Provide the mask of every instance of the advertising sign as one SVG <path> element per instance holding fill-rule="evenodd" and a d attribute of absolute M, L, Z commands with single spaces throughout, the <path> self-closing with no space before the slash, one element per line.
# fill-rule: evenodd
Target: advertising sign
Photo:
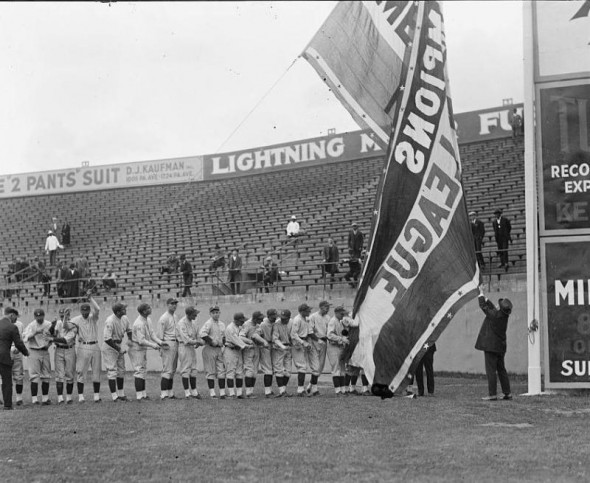
<path fill-rule="evenodd" d="M 543 205 L 541 230 L 546 232 L 551 231 L 568 230 L 568 234 L 573 234 L 572 230 L 578 230 L 578 233 L 590 232 L 590 126 L 588 122 L 590 118 L 590 81 L 574 81 L 555 86 L 540 89 L 540 113 L 542 188 Z"/>
<path fill-rule="evenodd" d="M 545 239 L 542 245 L 543 282 L 542 293 L 544 297 L 545 323 L 545 381 L 547 387 L 562 388 L 590 388 L 590 241 L 585 237 L 563 237 Z"/>
<path fill-rule="evenodd" d="M 514 108 L 520 116 L 524 119 L 523 112 L 523 104 L 515 104 L 506 106 L 455 114 L 455 120 L 459 144 L 504 138 L 512 136 L 512 129 L 511 122 Z"/>

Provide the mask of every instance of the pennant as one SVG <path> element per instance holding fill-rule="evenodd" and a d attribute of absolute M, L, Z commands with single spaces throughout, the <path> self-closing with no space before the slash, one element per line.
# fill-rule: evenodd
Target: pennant
<path fill-rule="evenodd" d="M 405 59 L 409 53 L 409 46 L 417 9 L 417 2 L 407 1 L 366 2 L 344 1 L 338 4 L 306 48 L 302 55 L 313 67 L 360 126 L 373 130 L 384 149 L 388 144 L 394 115 L 400 94 L 398 87 L 403 75 Z"/>

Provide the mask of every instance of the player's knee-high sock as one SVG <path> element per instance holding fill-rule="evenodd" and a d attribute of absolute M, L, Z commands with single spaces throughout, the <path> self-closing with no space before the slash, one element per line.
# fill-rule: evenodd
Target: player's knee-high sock
<path fill-rule="evenodd" d="M 22 401 L 23 384 L 22 383 L 20 384 L 16 384 L 16 401 Z"/>
<path fill-rule="evenodd" d="M 215 396 L 215 380 L 213 379 L 207 379 L 207 382 L 209 390 L 210 396 L 213 397 Z"/>
<path fill-rule="evenodd" d="M 138 400 L 142 399 L 142 385 L 141 383 L 142 379 L 137 377 L 135 377 L 134 380 L 134 385 L 136 393 L 136 399 Z"/>
<path fill-rule="evenodd" d="M 265 374 L 264 376 L 264 380 L 265 394 L 271 394 L 272 392 L 272 375 Z"/>
<path fill-rule="evenodd" d="M 318 388 L 317 385 L 319 377 L 318 375 L 313 375 L 312 373 L 311 378 L 311 392 L 313 393 L 318 392 Z"/>
<path fill-rule="evenodd" d="M 109 391 L 110 389 L 112 399 L 115 400 L 118 398 L 117 389 L 117 381 L 114 379 L 109 379 L 108 381 Z"/>
<path fill-rule="evenodd" d="M 196 383 L 197 379 L 196 376 L 190 376 L 189 379 L 191 391 L 191 395 L 194 396 L 198 396 L 198 392 Z"/>
<path fill-rule="evenodd" d="M 93 382 L 94 400 L 96 401 L 100 400 L 100 382 Z"/>
<path fill-rule="evenodd" d="M 189 380 L 189 379 L 190 378 L 182 376 L 182 384 L 184 389 L 185 395 L 186 398 L 190 397 Z"/>
<path fill-rule="evenodd" d="M 246 395 L 250 395 L 253 393 L 253 389 L 255 384 L 255 378 L 251 377 L 246 377 L 245 379 Z"/>
<path fill-rule="evenodd" d="M 38 385 L 38 383 L 36 382 L 31 382 L 30 385 L 31 389 L 32 401 L 33 403 L 37 403 Z"/>
<path fill-rule="evenodd" d="M 369 391 L 369 382 L 365 374 L 362 374 L 361 376 L 362 386 L 363 384 L 362 392 L 364 393 Z"/>
<path fill-rule="evenodd" d="M 282 375 L 277 375 L 275 376 L 277 385 L 279 388 L 279 392 L 281 393 L 285 392 L 285 385 L 283 379 L 284 379 Z"/>
<path fill-rule="evenodd" d="M 67 395 L 71 396 L 73 394 L 74 384 L 73 382 L 67 382 L 66 385 L 66 391 Z"/>
<path fill-rule="evenodd" d="M 236 378 L 236 381 L 237 395 L 240 396 L 242 395 L 243 379 L 241 378 Z"/>
<path fill-rule="evenodd" d="M 80 382 L 77 383 L 77 389 L 80 403 L 84 401 L 84 383 Z"/>
<path fill-rule="evenodd" d="M 228 392 L 230 397 L 233 396 L 235 396 L 234 383 L 234 379 L 232 378 L 228 378 L 227 381 Z"/>
<path fill-rule="evenodd" d="M 161 380 L 161 399 L 168 397 L 168 381 L 166 378 L 162 377 Z"/>
<path fill-rule="evenodd" d="M 304 392 L 305 377 L 305 373 L 303 373 L 299 372 L 297 376 L 298 382 L 297 394 Z"/>
<path fill-rule="evenodd" d="M 358 376 L 351 376 L 351 386 L 352 386 L 350 390 L 352 391 L 356 391 L 356 385 L 358 380 Z"/>
<path fill-rule="evenodd" d="M 225 396 L 225 392 L 226 380 L 225 378 L 220 378 L 222 379 L 218 379 L 218 383 L 220 390 L 220 396 Z"/>
<path fill-rule="evenodd" d="M 117 388 L 117 393 L 119 397 L 125 397 L 124 390 L 124 378 L 122 377 L 118 377 L 116 378 Z"/>
<path fill-rule="evenodd" d="M 63 382 L 56 382 L 56 390 L 58 397 L 58 403 L 60 403 L 64 401 L 63 395 L 63 391 L 64 387 L 63 386 Z"/>
<path fill-rule="evenodd" d="M 173 385 L 174 381 L 173 376 L 168 380 L 168 389 L 167 394 L 168 392 L 168 397 L 174 397 Z"/>
<path fill-rule="evenodd" d="M 351 377 L 350 375 L 346 374 L 344 377 L 344 392 L 348 392 L 347 391 L 350 385 Z"/>
<path fill-rule="evenodd" d="M 48 396 L 50 384 L 49 381 L 42 381 L 41 385 L 42 397 L 42 401 L 44 402 L 48 401 Z"/>
<path fill-rule="evenodd" d="M 340 393 L 340 377 L 338 376 L 334 376 L 332 377 L 333 381 L 333 384 L 335 389 L 335 393 L 337 394 Z"/>

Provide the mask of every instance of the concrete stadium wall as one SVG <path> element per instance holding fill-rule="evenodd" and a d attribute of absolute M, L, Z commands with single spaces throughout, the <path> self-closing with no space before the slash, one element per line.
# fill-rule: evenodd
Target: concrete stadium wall
<path fill-rule="evenodd" d="M 483 354 L 473 348 L 484 317 L 476 298 L 463 307 L 455 316 L 437 343 L 437 351 L 435 355 L 435 371 L 485 374 Z M 221 310 L 221 320 L 227 323 L 231 321 L 235 312 L 244 312 L 248 318 L 254 310 L 265 312 L 268 308 L 289 309 L 295 315 L 299 304 L 306 302 L 316 310 L 320 301 L 325 299 L 336 305 L 341 304 L 348 308 L 352 307 L 354 293 L 349 288 L 325 293 L 321 290 L 306 292 L 294 292 L 263 294 L 253 294 L 222 298 L 200 298 L 196 306 L 201 312 L 198 316 L 197 321 L 199 328 L 209 317 L 208 310 L 211 305 L 218 304 Z M 508 298 L 513 302 L 514 310 L 510 320 L 507 337 L 508 341 L 508 350 L 506 358 L 506 366 L 509 372 L 519 374 L 527 374 L 528 360 L 527 349 L 526 292 L 526 284 L 522 279 L 493 284 L 488 288 L 487 295 L 495 303 L 501 298 Z M 161 371 L 159 352 L 148 349 L 148 371 Z M 164 301 L 154 301 L 153 306 L 152 323 L 156 322 L 166 309 Z M 102 334 L 104 320 L 111 313 L 110 304 L 102 302 L 98 334 Z M 128 305 L 128 316 L 132 323 L 137 317 L 137 301 L 126 301 Z M 21 310 L 21 319 L 25 326 L 33 320 L 32 307 L 25 312 Z M 49 309 L 46 318 L 50 321 L 56 314 L 57 309 Z M 178 315 L 183 316 L 186 305 L 181 302 L 177 310 Z M 198 354 L 198 367 L 202 372 L 203 366 L 200 348 Z M 126 357 L 127 370 L 132 370 L 128 358 Z"/>

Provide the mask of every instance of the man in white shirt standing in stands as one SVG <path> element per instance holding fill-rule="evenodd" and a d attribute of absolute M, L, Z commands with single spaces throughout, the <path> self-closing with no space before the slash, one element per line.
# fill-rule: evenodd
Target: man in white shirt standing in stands
<path fill-rule="evenodd" d="M 175 399 L 173 388 L 173 379 L 177 368 L 178 358 L 178 343 L 176 337 L 176 328 L 177 320 L 175 314 L 178 302 L 177 298 L 169 298 L 167 301 L 167 310 L 159 319 L 156 330 L 158 338 L 165 342 L 167 346 L 162 346 L 161 353 L 162 362 L 161 385 L 161 400 L 170 399 Z"/>
<path fill-rule="evenodd" d="M 295 237 L 299 236 L 300 230 L 300 224 L 298 223 L 295 215 L 292 215 L 290 220 L 286 228 L 286 233 L 289 238 Z"/>
<path fill-rule="evenodd" d="M 47 254 L 49 254 L 50 259 L 49 262 L 50 266 L 55 266 L 57 257 L 57 249 L 59 248 L 63 249 L 63 246 L 59 242 L 53 231 L 50 230 L 46 239 L 45 250 Z"/>
<path fill-rule="evenodd" d="M 94 402 L 101 402 L 100 395 L 100 377 L 102 360 L 100 347 L 98 343 L 98 321 L 100 308 L 91 295 L 87 295 L 90 303 L 83 303 L 80 307 L 80 314 L 69 321 L 64 321 L 65 330 L 75 330 L 78 337 L 78 350 L 76 357 L 77 386 L 79 398 L 79 402 L 84 402 L 84 381 L 90 366 L 92 369 L 92 375 L 94 395 Z M 90 304 L 92 304 L 92 313 Z"/>

